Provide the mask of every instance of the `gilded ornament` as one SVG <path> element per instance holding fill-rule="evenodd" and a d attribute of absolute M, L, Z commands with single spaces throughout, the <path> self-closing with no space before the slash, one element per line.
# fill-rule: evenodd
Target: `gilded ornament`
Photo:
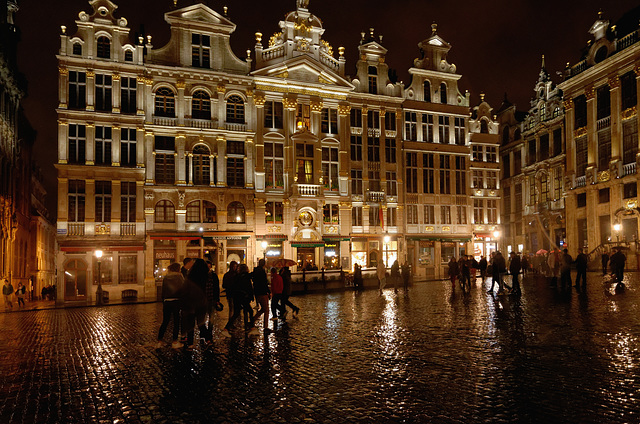
<path fill-rule="evenodd" d="M 95 76 L 95 71 L 91 70 L 87 70 L 86 75 L 87 78 L 94 78 Z"/>
<path fill-rule="evenodd" d="M 225 93 L 226 91 L 226 87 L 222 84 L 218 84 L 217 87 L 217 92 L 220 93 Z"/>
<path fill-rule="evenodd" d="M 340 104 L 342 105 L 338 105 L 338 113 L 341 115 L 349 115 L 351 109 L 351 105 L 347 104 Z"/>
<path fill-rule="evenodd" d="M 185 81 L 180 80 L 182 81 L 176 81 L 176 87 L 179 89 L 185 89 L 186 85 Z"/>
<path fill-rule="evenodd" d="M 625 120 L 630 119 L 636 116 L 637 112 L 636 106 L 633 106 L 633 107 L 626 109 L 622 112 L 622 120 Z"/>
<path fill-rule="evenodd" d="M 69 71 L 68 68 L 62 66 L 58 68 L 60 76 L 61 75 L 68 75 Z"/>
<path fill-rule="evenodd" d="M 594 86 L 592 85 L 590 85 L 585 88 L 585 95 L 587 99 L 587 100 L 591 100 L 595 98 L 595 93 Z"/>
<path fill-rule="evenodd" d="M 618 75 L 617 74 L 609 77 L 608 82 L 609 85 L 611 89 L 616 88 L 620 86 L 620 79 Z"/>
<path fill-rule="evenodd" d="M 120 81 L 121 77 L 120 74 L 116 73 L 115 72 L 112 76 L 113 81 Z"/>
<path fill-rule="evenodd" d="M 323 106 L 323 102 L 321 101 L 313 101 L 310 103 L 310 107 L 311 111 L 319 113 L 322 112 Z"/>

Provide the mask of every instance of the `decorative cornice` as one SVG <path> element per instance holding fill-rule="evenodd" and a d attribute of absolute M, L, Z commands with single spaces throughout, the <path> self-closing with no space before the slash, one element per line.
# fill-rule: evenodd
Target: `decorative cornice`
<path fill-rule="evenodd" d="M 312 101 L 310 104 L 310 108 L 312 112 L 316 112 L 318 113 L 322 112 L 323 106 L 323 102 L 321 101 Z"/>
<path fill-rule="evenodd" d="M 59 68 L 58 66 L 59 74 L 62 75 L 68 75 L 69 71 L 68 68 L 61 66 Z"/>
<path fill-rule="evenodd" d="M 564 100 L 563 104 L 566 111 L 570 110 L 573 108 L 574 104 L 573 99 L 569 98 L 569 99 Z"/>
<path fill-rule="evenodd" d="M 349 115 L 351 109 L 351 105 L 347 104 L 342 104 L 338 105 L 338 111 L 339 115 Z"/>
<path fill-rule="evenodd" d="M 120 74 L 116 73 L 112 74 L 112 80 L 115 81 L 120 81 L 121 77 Z"/>
<path fill-rule="evenodd" d="M 256 95 L 252 98 L 254 98 L 254 103 L 256 106 L 257 107 L 263 107 L 266 102 L 266 99 L 264 95 Z"/>
<path fill-rule="evenodd" d="M 618 75 L 616 74 L 609 77 L 608 82 L 610 89 L 618 88 L 620 85 L 620 79 Z"/>
<path fill-rule="evenodd" d="M 595 98 L 595 93 L 594 86 L 592 85 L 588 85 L 590 86 L 585 87 L 585 95 L 587 100 L 591 100 Z"/>
<path fill-rule="evenodd" d="M 283 104 L 285 108 L 285 109 L 294 110 L 297 108 L 297 99 L 293 98 L 285 97 L 283 99 Z"/>

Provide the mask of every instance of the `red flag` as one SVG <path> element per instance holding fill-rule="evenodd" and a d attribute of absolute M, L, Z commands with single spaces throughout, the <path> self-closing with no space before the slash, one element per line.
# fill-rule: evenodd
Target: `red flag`
<path fill-rule="evenodd" d="M 384 231 L 384 227 L 383 212 L 382 208 L 380 206 L 379 211 L 379 217 L 380 225 L 383 231 Z"/>

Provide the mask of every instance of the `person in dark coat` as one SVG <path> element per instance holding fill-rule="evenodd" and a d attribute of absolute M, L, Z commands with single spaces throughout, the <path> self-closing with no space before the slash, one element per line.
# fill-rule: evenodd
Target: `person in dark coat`
<path fill-rule="evenodd" d="M 246 264 L 240 264 L 238 268 L 238 272 L 233 290 L 234 302 L 234 312 L 227 323 L 223 332 L 223 335 L 227 337 L 231 337 L 229 330 L 233 329 L 235 320 L 244 312 L 245 320 L 244 318 L 245 330 L 249 331 L 253 334 L 257 333 L 257 329 L 249 326 L 253 323 L 253 310 L 251 303 L 254 298 L 253 283 L 252 285 L 251 275 Z"/>
<path fill-rule="evenodd" d="M 187 340 L 187 349 L 191 350 L 195 347 L 194 342 L 194 332 L 196 324 L 200 330 L 200 335 L 205 341 L 205 345 L 207 348 L 212 346 L 212 335 L 211 328 L 207 328 L 206 321 L 207 303 L 205 293 L 202 288 L 206 286 L 209 271 L 208 267 L 203 259 L 196 259 L 190 268 L 188 276 L 179 292 L 179 296 L 183 315 L 183 333 L 186 332 Z"/>
<path fill-rule="evenodd" d="M 467 284 L 470 289 L 470 266 L 469 261 L 467 257 L 463 255 L 459 258 L 458 264 L 460 272 L 460 283 L 463 290 L 465 289 Z"/>
<path fill-rule="evenodd" d="M 394 288 L 394 292 L 397 292 L 397 286 L 399 281 L 401 277 L 400 272 L 400 268 L 398 260 L 395 260 L 391 267 L 390 273 L 390 277 Z"/>
<path fill-rule="evenodd" d="M 169 266 L 167 275 L 163 278 L 162 283 L 163 315 L 163 320 L 158 333 L 157 349 L 164 346 L 163 338 L 170 321 L 173 319 L 172 348 L 178 349 L 184 346 L 179 340 L 180 320 L 180 304 L 178 296 L 179 291 L 184 283 L 184 278 L 181 273 L 181 265 L 178 263 L 174 263 Z"/>
<path fill-rule="evenodd" d="M 355 263 L 354 268 L 354 286 L 359 289 L 363 289 L 363 282 L 362 269 L 360 265 Z"/>
<path fill-rule="evenodd" d="M 615 253 L 610 257 L 610 262 L 611 268 L 616 277 L 618 282 L 622 282 L 624 277 L 624 270 L 626 262 L 626 256 L 622 253 L 621 249 L 617 249 Z"/>
<path fill-rule="evenodd" d="M 568 254 L 568 249 L 565 248 L 562 255 L 560 260 L 561 264 L 560 270 L 561 282 L 561 287 L 566 287 L 564 286 L 570 287 L 572 286 L 571 275 L 571 264 L 573 263 L 573 259 L 569 253 Z"/>
<path fill-rule="evenodd" d="M 486 280 L 487 272 L 487 268 L 488 264 L 487 260 L 485 256 L 482 256 L 478 264 L 479 269 L 480 271 L 482 283 Z"/>
<path fill-rule="evenodd" d="M 522 274 L 524 278 L 525 274 L 529 271 L 529 261 L 527 255 L 528 254 L 523 254 L 521 260 L 522 270 Z"/>
<path fill-rule="evenodd" d="M 211 261 L 206 261 L 209 270 L 206 284 L 205 293 L 207 300 L 207 311 L 209 315 L 209 321 L 211 322 L 212 313 L 214 309 L 221 310 L 220 297 L 220 285 L 218 276 L 214 269 Z"/>
<path fill-rule="evenodd" d="M 448 272 L 453 288 L 455 288 L 456 277 L 457 278 L 459 274 L 459 268 L 458 263 L 455 259 L 455 257 L 451 257 L 451 258 L 448 264 Z"/>
<path fill-rule="evenodd" d="M 510 255 L 509 271 L 512 276 L 512 293 L 516 295 L 520 295 L 521 293 L 520 285 L 519 280 L 519 274 L 521 270 L 521 261 L 519 257 L 516 253 L 512 251 Z"/>
<path fill-rule="evenodd" d="M 188 275 L 188 273 L 190 269 L 194 264 L 194 259 L 192 258 L 185 257 L 183 261 L 183 265 L 181 269 L 181 272 L 184 278 L 186 279 Z"/>
<path fill-rule="evenodd" d="M 410 265 L 406 263 L 402 265 L 401 269 L 401 273 L 403 282 L 404 290 L 407 290 L 410 280 Z"/>
<path fill-rule="evenodd" d="M 241 309 L 241 303 L 236 294 L 237 290 L 237 271 L 238 265 L 236 261 L 231 261 L 229 264 L 229 270 L 224 274 L 222 286 L 225 291 L 228 307 L 228 321 L 230 321 L 234 315 L 235 309 Z M 228 331 L 227 326 L 223 331 L 223 335 L 227 337 L 232 337 Z"/>
<path fill-rule="evenodd" d="M 608 253 L 606 252 L 608 251 L 604 251 L 602 254 L 601 258 L 602 264 L 602 272 L 603 276 L 607 274 L 607 269 L 609 262 L 610 258 Z"/>
<path fill-rule="evenodd" d="M 271 294 L 265 268 L 266 263 L 264 259 L 260 259 L 257 267 L 253 271 L 251 276 L 253 283 L 253 290 L 256 301 L 260 306 L 260 308 L 253 318 L 253 328 L 249 334 L 255 334 L 257 330 L 254 331 L 256 323 L 260 316 L 264 315 L 264 331 L 267 332 L 271 331 L 269 328 L 269 316 L 268 312 L 269 308 L 269 301 Z"/>
<path fill-rule="evenodd" d="M 575 261 L 577 272 L 575 286 L 579 288 L 581 277 L 582 279 L 583 287 L 586 287 L 586 276 L 588 261 L 587 255 L 583 251 L 583 249 L 578 249 L 578 254 Z"/>
<path fill-rule="evenodd" d="M 291 287 L 292 281 L 291 272 L 289 267 L 283 267 L 280 272 L 283 282 L 283 286 L 281 302 L 281 310 L 285 318 L 286 316 L 286 306 L 289 306 L 293 311 L 294 318 L 296 317 L 300 310 L 300 308 L 293 304 L 289 299 L 292 292 Z"/>

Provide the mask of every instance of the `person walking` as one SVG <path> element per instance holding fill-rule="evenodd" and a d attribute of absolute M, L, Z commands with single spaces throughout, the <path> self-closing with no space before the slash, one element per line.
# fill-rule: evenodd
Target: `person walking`
<path fill-rule="evenodd" d="M 26 292 L 26 287 L 20 282 L 19 282 L 15 292 L 17 299 L 19 308 L 22 303 L 23 308 L 25 305 L 26 307 L 24 299 Z"/>
<path fill-rule="evenodd" d="M 14 290 L 13 286 L 11 284 L 7 278 L 4 279 L 3 292 L 5 307 L 5 309 L 14 307 L 13 306 L 11 296 L 13 294 Z"/>
<path fill-rule="evenodd" d="M 467 256 L 463 255 L 460 259 L 458 263 L 460 272 L 460 283 L 463 290 L 465 290 L 468 284 L 469 290 L 471 285 L 470 282 L 470 264 Z"/>
<path fill-rule="evenodd" d="M 212 315 L 214 309 L 221 311 L 222 309 L 222 305 L 220 302 L 220 285 L 218 276 L 214 269 L 211 261 L 206 261 L 208 269 L 208 273 L 205 290 L 205 294 L 207 299 L 207 312 L 209 316 L 209 324 L 211 327 Z"/>
<path fill-rule="evenodd" d="M 163 316 L 163 320 L 158 333 L 157 344 L 156 348 L 162 348 L 164 345 L 163 338 L 170 321 L 173 319 L 172 348 L 177 349 L 182 348 L 183 344 L 179 341 L 180 319 L 180 303 L 177 295 L 179 291 L 184 283 L 184 278 L 181 273 L 181 265 L 178 263 L 172 263 L 168 268 L 168 272 L 162 281 Z"/>
<path fill-rule="evenodd" d="M 601 258 L 602 266 L 602 274 L 603 276 L 607 274 L 607 269 L 610 259 L 608 252 L 606 251 L 607 250 L 603 251 Z"/>
<path fill-rule="evenodd" d="M 257 334 L 257 331 L 255 324 L 262 315 L 264 315 L 264 332 L 266 333 L 271 331 L 268 324 L 269 322 L 268 314 L 269 306 L 269 301 L 271 294 L 265 268 L 266 263 L 264 259 L 260 259 L 257 267 L 252 272 L 251 276 L 253 283 L 253 289 L 256 301 L 260 308 L 257 313 L 253 316 L 252 323 L 252 330 L 249 334 Z"/>
<path fill-rule="evenodd" d="M 578 254 L 575 261 L 577 272 L 576 278 L 575 287 L 580 287 L 580 280 L 582 279 L 583 288 L 586 288 L 587 281 L 586 280 L 586 275 L 588 263 L 588 256 L 584 253 L 582 248 L 578 249 Z"/>
<path fill-rule="evenodd" d="M 493 277 L 491 290 L 489 292 L 493 292 L 494 283 L 497 282 L 499 289 L 497 294 L 504 294 L 505 292 L 504 288 L 507 287 L 504 282 L 503 276 L 506 272 L 506 262 L 504 257 L 500 251 L 496 251 L 495 254 L 492 266 L 492 277 Z"/>
<path fill-rule="evenodd" d="M 452 284 L 452 289 L 455 289 L 455 283 L 457 278 L 459 274 L 459 269 L 458 262 L 454 259 L 456 258 L 452 256 L 448 264 L 448 274 L 450 278 L 450 280 Z"/>
<path fill-rule="evenodd" d="M 563 254 L 561 258 L 561 267 L 560 271 L 561 285 L 563 289 L 565 286 L 570 287 L 572 286 L 571 275 L 571 264 L 573 263 L 573 259 L 569 253 L 567 248 L 563 249 Z"/>
<path fill-rule="evenodd" d="M 554 250 L 550 252 L 548 257 L 547 262 L 551 276 L 551 285 L 555 287 L 557 284 L 557 279 L 559 274 L 561 258 L 558 249 L 554 249 Z"/>
<path fill-rule="evenodd" d="M 401 278 L 400 273 L 400 268 L 398 260 L 395 260 L 391 268 L 390 278 L 391 278 L 394 290 L 394 292 L 397 292 L 397 288 L 400 278 Z"/>
<path fill-rule="evenodd" d="M 227 300 L 228 314 L 228 321 L 233 317 L 236 306 L 236 302 L 238 301 L 237 296 L 234 296 L 237 291 L 237 271 L 238 265 L 236 261 L 231 261 L 229 264 L 229 270 L 224 274 L 222 286 L 225 291 L 225 296 Z M 225 327 L 223 331 L 223 335 L 230 337 L 230 335 Z M 241 308 L 240 304 L 238 303 L 237 307 Z"/>
<path fill-rule="evenodd" d="M 521 295 L 521 290 L 519 280 L 519 275 L 521 268 L 521 261 L 519 257 L 516 253 L 512 251 L 510 255 L 509 271 L 512 276 L 512 293 L 515 295 Z"/>
<path fill-rule="evenodd" d="M 376 268 L 377 276 L 379 283 L 379 293 L 381 296 L 386 285 L 386 269 L 384 264 L 382 260 L 379 260 Z"/>
<path fill-rule="evenodd" d="M 199 329 L 200 335 L 204 340 L 206 349 L 213 345 L 212 338 L 212 328 L 206 326 L 207 301 L 205 293 L 209 270 L 206 262 L 202 259 L 196 259 L 190 269 L 187 277 L 179 293 L 180 301 L 183 314 L 183 332 L 186 331 L 187 341 L 187 349 L 191 350 L 195 347 L 194 340 L 194 333 L 196 325 Z"/>
<path fill-rule="evenodd" d="M 270 271 L 271 275 L 271 291 L 272 295 L 271 302 L 270 307 L 271 305 L 272 320 L 277 321 L 279 317 L 285 319 L 287 314 L 286 307 L 282 302 L 284 285 L 282 276 L 278 274 L 276 267 L 272 267 Z"/>
<path fill-rule="evenodd" d="M 617 248 L 615 253 L 611 255 L 610 260 L 610 265 L 612 270 L 616 277 L 618 283 L 623 282 L 624 274 L 624 270 L 626 262 L 626 256 L 622 252 L 621 248 Z"/>
<path fill-rule="evenodd" d="M 405 291 L 409 288 L 408 287 L 410 279 L 410 265 L 406 263 L 402 265 L 401 270 L 401 274 L 403 282 L 403 286 Z"/>
<path fill-rule="evenodd" d="M 239 264 L 237 274 L 233 279 L 232 288 L 233 307 L 234 311 L 230 317 L 223 331 L 224 337 L 231 337 L 230 330 L 232 330 L 236 319 L 242 314 L 244 315 L 244 326 L 246 331 L 257 334 L 257 329 L 250 327 L 253 320 L 253 310 L 251 306 L 254 296 L 253 287 L 247 265 L 245 264 Z"/>
<path fill-rule="evenodd" d="M 281 301 L 281 307 L 284 312 L 286 317 L 286 306 L 289 306 L 293 311 L 293 316 L 296 317 L 301 309 L 293 304 L 289 299 L 292 292 L 291 288 L 292 280 L 290 268 L 286 266 L 280 270 L 280 274 L 282 278 L 283 282 L 283 289 Z"/>
<path fill-rule="evenodd" d="M 528 256 L 527 254 L 523 254 L 521 260 L 522 272 L 523 278 L 529 270 L 529 263 Z"/>
<path fill-rule="evenodd" d="M 483 284 L 486 280 L 488 263 L 486 257 L 482 256 L 478 264 L 479 270 L 480 270 L 481 280 Z"/>
<path fill-rule="evenodd" d="M 363 282 L 362 269 L 360 265 L 356 263 L 354 266 L 354 286 L 360 290 L 361 290 L 365 287 L 363 287 Z M 288 266 L 284 268 L 288 269 Z M 286 286 L 286 281 L 285 284 Z"/>
<path fill-rule="evenodd" d="M 188 273 L 190 269 L 193 265 L 194 264 L 194 260 L 193 258 L 185 257 L 183 261 L 183 265 L 181 269 L 181 272 L 184 278 L 186 279 L 188 275 Z"/>

